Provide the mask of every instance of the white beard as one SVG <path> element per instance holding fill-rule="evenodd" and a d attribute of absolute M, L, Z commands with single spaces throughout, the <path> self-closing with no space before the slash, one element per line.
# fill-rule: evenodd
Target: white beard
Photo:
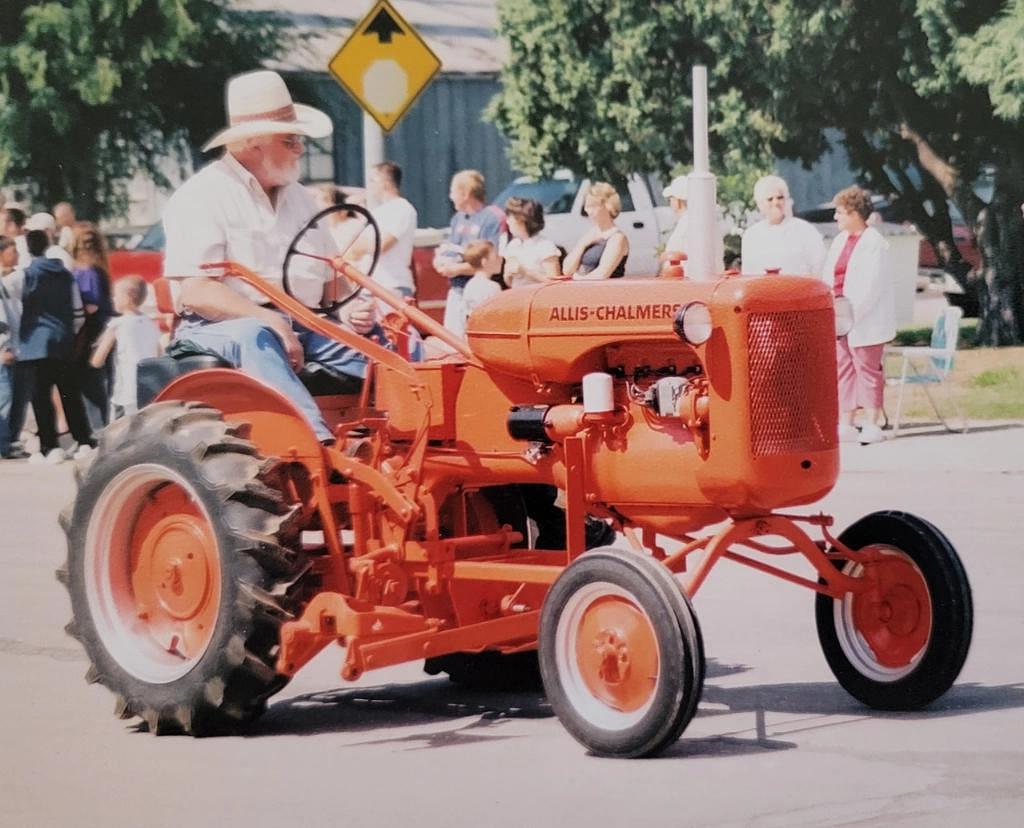
<path fill-rule="evenodd" d="M 264 160 L 264 168 L 266 177 L 272 186 L 279 187 L 286 186 L 290 184 L 298 182 L 300 178 L 300 166 L 297 160 L 286 163 L 287 164 L 280 166 L 274 166 Z"/>

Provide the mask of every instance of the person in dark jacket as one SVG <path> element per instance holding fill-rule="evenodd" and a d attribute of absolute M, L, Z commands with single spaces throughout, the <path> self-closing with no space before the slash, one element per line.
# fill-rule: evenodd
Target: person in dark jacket
<path fill-rule="evenodd" d="M 85 317 L 84 325 L 79 335 L 75 358 L 75 372 L 82 394 L 83 402 L 90 427 L 95 432 L 103 428 L 109 420 L 109 396 L 113 378 L 112 367 L 109 362 L 96 369 L 90 363 L 92 351 L 114 312 L 112 302 L 106 246 L 102 235 L 94 224 L 80 221 L 73 229 L 71 253 L 74 260 L 73 275 L 81 296 Z"/>
<path fill-rule="evenodd" d="M 49 242 L 46 232 L 30 231 L 27 235 L 28 250 L 32 258 L 26 270 L 22 298 L 22 315 L 19 333 L 18 363 L 23 379 L 20 391 L 33 405 L 40 441 L 40 454 L 30 460 L 58 463 L 67 458 L 59 447 L 51 389 L 57 387 L 70 431 L 81 448 L 94 446 L 73 368 L 75 335 L 85 321 L 81 298 L 73 276 L 59 260 L 44 258 Z"/>

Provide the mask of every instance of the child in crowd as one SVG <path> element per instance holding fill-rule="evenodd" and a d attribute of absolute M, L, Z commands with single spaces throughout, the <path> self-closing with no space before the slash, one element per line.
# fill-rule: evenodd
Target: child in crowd
<path fill-rule="evenodd" d="M 501 292 L 501 287 L 491 278 L 491 274 L 498 273 L 501 268 L 501 260 L 495 247 L 490 241 L 480 240 L 467 244 L 463 253 L 463 260 L 474 269 L 474 274 L 464 288 L 463 296 L 464 312 L 466 321 L 474 310 L 489 299 Z"/>
<path fill-rule="evenodd" d="M 140 276 L 126 276 L 113 284 L 113 303 L 115 311 L 120 315 L 111 319 L 97 342 L 90 361 L 93 367 L 98 368 L 104 365 L 110 352 L 116 346 L 114 361 L 114 384 L 111 396 L 112 417 L 116 418 L 134 413 L 138 410 L 136 381 L 138 364 L 140 360 L 159 356 L 162 351 L 159 328 L 151 318 L 143 314 L 140 309 L 147 296 L 147 284 Z"/>
<path fill-rule="evenodd" d="M 475 270 L 463 290 L 460 299 L 462 317 L 458 320 L 461 338 L 465 338 L 466 321 L 473 311 L 489 299 L 501 292 L 501 286 L 491 278 L 491 274 L 499 272 L 501 263 L 496 247 L 489 241 L 479 240 L 467 244 L 463 252 L 463 261 Z M 442 358 L 454 352 L 451 346 L 433 336 L 424 339 L 422 355 L 427 359 Z M 453 295 L 449 292 L 449 302 Z"/>

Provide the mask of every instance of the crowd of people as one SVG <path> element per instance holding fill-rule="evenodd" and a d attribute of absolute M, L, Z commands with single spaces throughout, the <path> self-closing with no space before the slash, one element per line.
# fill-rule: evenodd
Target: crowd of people
<path fill-rule="evenodd" d="M 279 287 L 283 284 L 282 262 L 289 243 L 319 209 L 338 207 L 329 220 L 309 229 L 303 246 L 314 255 L 295 257 L 287 279 L 291 295 L 312 309 L 333 306 L 344 289 L 327 262 L 339 255 L 368 271 L 375 241 L 355 208 L 354 193 L 331 185 L 315 193 L 299 183 L 299 162 L 306 138 L 325 138 L 334 128 L 327 114 L 294 102 L 277 72 L 257 71 L 231 78 L 226 89 L 228 124 L 203 147 L 223 151 L 177 190 L 162 215 L 166 239 L 164 274 L 171 282 L 176 314 L 174 337 L 217 355 L 283 393 L 297 405 L 324 444 L 334 441 L 317 405 L 297 375 L 305 361 L 313 360 L 358 384 L 367 372 L 365 354 L 302 326 L 271 305 L 262 293 L 235 279 L 213 278 L 202 266 L 211 261 L 237 260 Z M 0 452 L 6 458 L 28 455 L 19 441 L 29 402 L 35 415 L 40 448 L 28 459 L 58 463 L 68 456 L 59 446 L 54 404 L 58 399 L 78 453 L 88 453 L 109 419 L 134 411 L 136 368 L 140 360 L 160 353 L 160 334 L 154 322 L 139 311 L 148 290 L 142 279 L 127 276 L 111 286 L 103 236 L 94 224 L 76 221 L 70 204 L 28 217 L 17 205 L 4 208 L 0 254 Z M 762 218 L 742 235 L 742 266 L 745 274 L 793 274 L 819 277 L 853 304 L 856 324 L 837 344 L 842 439 L 880 440 L 882 345 L 894 336 L 892 288 L 884 273 L 885 240 L 868 223 L 870 199 L 855 186 L 835 196 L 839 234 L 827 253 L 820 232 L 795 216 L 785 180 L 765 175 L 753 189 Z M 595 181 L 584 197 L 591 226 L 568 252 L 544 235 L 544 209 L 535 199 L 513 197 L 503 205 L 488 204 L 483 174 L 464 169 L 452 177 L 449 194 L 454 210 L 446 242 L 438 247 L 432 266 L 449 284 L 443 325 L 457 337 L 465 337 L 468 315 L 495 294 L 557 280 L 592 282 L 624 276 L 630 240 L 616 223 L 622 203 L 614 185 Z M 374 279 L 411 302 L 416 288 L 411 267 L 417 210 L 401 193 L 402 167 L 387 160 L 371 169 L 365 190 L 369 209 L 379 229 L 380 249 Z M 680 276 L 691 244 L 685 177 L 678 177 L 664 191 L 678 219 L 660 258 L 664 276 Z M 335 323 L 386 343 L 377 302 L 362 297 L 337 309 Z M 413 353 L 414 359 L 446 352 L 435 342 Z M 867 416 L 858 432 L 853 421 L 858 408 Z M 718 260 L 722 257 L 721 233 L 715 240 Z"/>
<path fill-rule="evenodd" d="M 92 222 L 77 221 L 71 204 L 60 203 L 50 212 L 38 212 L 28 217 L 20 206 L 3 204 L 0 240 L 0 458 L 27 459 L 31 462 L 61 463 L 70 455 L 87 455 L 96 444 L 96 435 L 112 418 L 129 412 L 134 394 L 134 367 L 140 359 L 159 353 L 159 331 L 155 322 L 139 312 L 148 288 L 140 277 L 126 277 L 112 291 L 104 236 Z M 36 450 L 30 453 L 20 439 L 31 407 L 38 439 Z M 74 441 L 69 452 L 59 445 L 58 409 Z"/>

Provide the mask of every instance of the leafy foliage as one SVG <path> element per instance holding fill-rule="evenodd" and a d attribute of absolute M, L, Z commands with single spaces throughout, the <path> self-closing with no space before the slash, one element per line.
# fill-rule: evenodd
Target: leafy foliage
<path fill-rule="evenodd" d="M 731 171 L 754 160 L 770 164 L 769 141 L 780 129 L 764 112 L 748 104 L 758 96 L 748 94 L 758 80 L 738 67 L 734 73 L 725 48 L 726 32 L 706 25 L 713 22 L 741 27 L 751 2 L 651 2 L 647 0 L 557 0 L 553 2 L 499 0 L 501 32 L 509 40 L 511 57 L 502 73 L 503 90 L 493 102 L 489 115 L 511 139 L 510 154 L 514 165 L 528 174 L 543 175 L 562 167 L 603 179 L 620 180 L 634 171 L 657 171 L 665 174 L 692 155 L 690 138 L 691 98 L 689 66 L 722 56 L 709 80 L 710 94 L 716 103 L 711 112 L 711 138 L 716 170 Z"/>
<path fill-rule="evenodd" d="M 125 205 L 124 182 L 140 169 L 161 180 L 158 162 L 169 155 L 179 156 L 223 124 L 223 83 L 232 74 L 257 67 L 287 44 L 276 16 L 232 10 L 226 0 L 39 0 L 5 0 L 0 39 L 0 179 L 34 182 L 45 204 L 68 198 L 87 216 L 115 213 Z"/>
<path fill-rule="evenodd" d="M 709 65 L 713 166 L 729 187 L 770 166 L 772 155 L 812 162 L 827 148 L 825 129 L 838 129 L 864 184 L 895 199 L 930 240 L 947 270 L 980 295 L 982 315 L 978 338 L 995 345 L 1019 341 L 1024 334 L 1024 235 L 1018 206 L 1024 198 L 1024 0 L 535 0 L 500 0 L 499 13 L 512 53 L 490 115 L 511 138 L 513 162 L 527 173 L 543 174 L 559 166 L 612 178 L 647 169 L 666 170 L 691 157 L 689 68 L 700 61 Z M 984 265 L 970 276 L 952 240 L 950 200 L 979 232 Z M 996 185 L 990 204 L 983 202 L 972 186 L 980 174 L 992 171 Z"/>

